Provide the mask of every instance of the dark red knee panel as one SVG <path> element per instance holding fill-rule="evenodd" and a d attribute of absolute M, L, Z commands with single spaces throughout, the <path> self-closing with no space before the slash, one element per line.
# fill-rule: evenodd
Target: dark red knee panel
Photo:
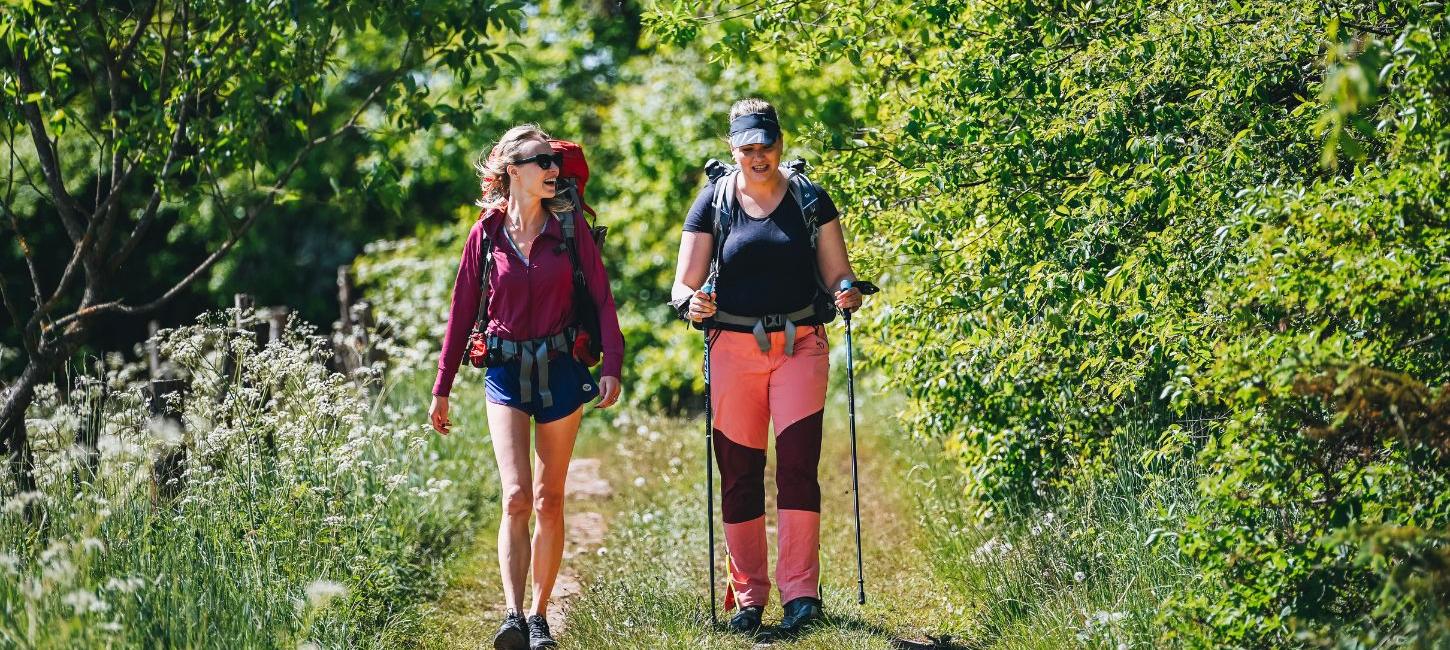
<path fill-rule="evenodd" d="M 817 476 L 822 440 L 823 411 L 818 411 L 788 426 L 776 438 L 778 461 L 776 479 L 778 494 L 778 509 L 820 512 L 820 489 Z"/>
<path fill-rule="evenodd" d="M 743 523 L 762 517 L 765 512 L 764 485 L 764 471 L 766 463 L 765 450 L 752 448 L 736 443 L 716 429 L 713 433 L 714 448 L 721 479 L 723 521 L 727 524 Z"/>

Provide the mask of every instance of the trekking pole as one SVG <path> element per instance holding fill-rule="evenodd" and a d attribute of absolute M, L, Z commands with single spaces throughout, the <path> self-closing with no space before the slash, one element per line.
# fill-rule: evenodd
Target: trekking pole
<path fill-rule="evenodd" d="M 710 600 L 711 620 L 712 626 L 718 625 L 716 602 L 715 544 L 713 521 L 713 433 L 710 350 L 709 330 L 702 327 L 704 344 L 703 353 L 703 362 L 706 454 L 707 484 L 707 516 Z M 708 281 L 699 289 L 706 294 L 714 293 L 713 281 Z"/>
<path fill-rule="evenodd" d="M 862 552 L 860 508 L 857 454 L 855 405 L 854 396 L 854 373 L 852 331 L 852 310 L 842 310 L 846 331 L 848 378 L 848 407 L 851 442 L 851 464 L 854 506 L 857 563 L 858 567 L 858 604 L 864 605 L 866 601 L 864 586 L 864 574 Z M 864 281 L 854 281 L 848 279 L 841 282 L 840 290 L 845 291 L 855 286 L 863 295 L 871 295 L 880 290 L 874 284 Z"/>

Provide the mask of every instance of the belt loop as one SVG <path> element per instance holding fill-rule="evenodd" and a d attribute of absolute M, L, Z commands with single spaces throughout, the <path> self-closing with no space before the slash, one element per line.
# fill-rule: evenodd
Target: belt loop
<path fill-rule="evenodd" d="M 796 339 L 796 326 L 794 322 L 787 318 L 785 322 L 785 355 L 788 357 L 793 356 Z"/>

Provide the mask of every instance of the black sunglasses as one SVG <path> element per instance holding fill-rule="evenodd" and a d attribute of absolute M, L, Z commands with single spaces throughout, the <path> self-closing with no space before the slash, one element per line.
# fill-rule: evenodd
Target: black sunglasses
<path fill-rule="evenodd" d="M 554 166 L 562 167 L 564 155 L 559 152 L 552 152 L 537 155 L 527 158 L 514 160 L 512 164 L 519 165 L 531 163 L 537 163 L 541 169 L 547 170 Z"/>

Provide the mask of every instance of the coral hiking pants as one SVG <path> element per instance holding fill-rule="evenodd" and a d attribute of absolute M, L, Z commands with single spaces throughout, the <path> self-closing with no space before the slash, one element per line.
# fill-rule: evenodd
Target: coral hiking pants
<path fill-rule="evenodd" d="M 784 355 L 785 332 L 770 333 L 771 352 L 762 352 L 753 334 L 720 330 L 712 335 L 711 360 L 711 395 L 714 423 L 714 450 L 721 476 L 723 521 L 730 562 L 729 578 L 738 606 L 766 605 L 769 591 L 764 483 L 768 426 L 773 419 L 777 452 L 778 564 L 775 575 L 783 603 L 802 596 L 819 597 L 819 558 L 820 492 L 817 475 L 822 439 L 822 418 L 829 371 L 828 345 L 823 326 L 802 328 L 792 356 Z"/>

